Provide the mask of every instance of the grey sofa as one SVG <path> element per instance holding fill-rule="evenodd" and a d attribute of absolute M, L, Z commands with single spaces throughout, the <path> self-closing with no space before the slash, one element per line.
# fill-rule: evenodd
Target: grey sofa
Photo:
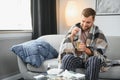
<path fill-rule="evenodd" d="M 57 58 L 52 59 L 44 61 L 42 65 L 38 68 L 36 68 L 28 64 L 25 64 L 17 55 L 19 69 L 21 74 L 24 78 L 25 79 L 29 79 L 27 80 L 33 79 L 33 76 L 38 75 L 47 71 L 47 65 L 50 64 L 50 67 L 53 68 L 57 68 L 58 66 L 58 62 Z M 107 36 L 108 44 L 109 42 L 109 47 L 106 53 L 106 54 L 108 57 L 109 58 L 113 60 L 117 60 L 120 59 L 120 44 L 119 40 L 120 42 L 120 37 L 118 36 Z M 115 67 L 111 67 L 109 71 L 100 73 L 100 79 L 105 80 L 117 79 L 120 80 L 120 66 L 113 66 Z M 39 38 L 43 39 L 48 42 L 58 51 L 59 51 L 60 44 L 65 35 L 61 35 L 57 34 L 59 35 L 48 35 L 42 36 Z M 84 69 L 80 69 L 76 71 L 79 71 L 77 72 L 84 73 Z"/>

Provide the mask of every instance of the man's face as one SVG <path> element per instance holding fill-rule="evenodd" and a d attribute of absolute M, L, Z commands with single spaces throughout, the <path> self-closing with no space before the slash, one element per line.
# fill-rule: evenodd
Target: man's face
<path fill-rule="evenodd" d="M 82 16 L 82 18 L 81 25 L 83 30 L 87 30 L 92 27 L 92 26 L 94 22 L 94 20 L 92 16 L 86 17 Z"/>

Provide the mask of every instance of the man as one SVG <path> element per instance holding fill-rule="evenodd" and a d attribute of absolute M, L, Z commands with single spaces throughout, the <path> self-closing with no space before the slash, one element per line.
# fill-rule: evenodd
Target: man
<path fill-rule="evenodd" d="M 82 11 L 81 22 L 82 23 L 78 23 L 71 27 L 71 28 L 68 32 L 68 33 L 61 44 L 60 48 L 59 61 L 61 64 L 60 68 L 66 70 L 64 69 L 75 71 L 76 68 L 83 68 L 87 69 L 85 70 L 86 80 L 98 80 L 99 74 L 99 73 L 101 69 L 105 64 L 106 58 L 104 54 L 108 46 L 107 41 L 104 35 L 101 31 L 98 26 L 94 25 L 95 18 L 96 14 L 95 10 L 94 10 L 91 8 L 86 8 Z M 80 41 L 79 43 L 78 45 L 78 41 Z M 72 45 L 67 45 L 70 44 Z"/>

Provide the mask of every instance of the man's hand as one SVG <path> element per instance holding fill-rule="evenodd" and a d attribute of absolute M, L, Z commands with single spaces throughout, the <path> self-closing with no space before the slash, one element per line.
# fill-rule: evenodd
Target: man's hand
<path fill-rule="evenodd" d="M 80 43 L 79 48 L 79 50 L 84 52 L 88 55 L 92 55 L 92 53 L 90 49 L 86 47 L 85 43 Z"/>
<path fill-rule="evenodd" d="M 83 43 L 81 42 L 78 47 L 79 47 L 79 51 L 85 51 L 86 49 L 86 47 L 85 43 Z"/>

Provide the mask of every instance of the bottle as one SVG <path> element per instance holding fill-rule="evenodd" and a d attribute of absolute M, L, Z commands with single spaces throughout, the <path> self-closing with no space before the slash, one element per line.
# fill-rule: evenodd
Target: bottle
<path fill-rule="evenodd" d="M 47 70 L 50 70 L 51 68 L 49 63 L 47 66 Z"/>
<path fill-rule="evenodd" d="M 61 66 L 61 62 L 58 62 L 58 68 L 59 70 Z"/>

